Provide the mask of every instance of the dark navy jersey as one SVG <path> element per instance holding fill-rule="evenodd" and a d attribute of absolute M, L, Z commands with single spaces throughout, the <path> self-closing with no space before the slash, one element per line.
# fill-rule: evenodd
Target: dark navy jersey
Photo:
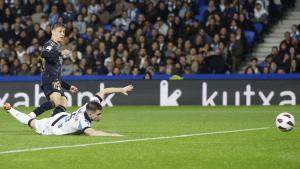
<path fill-rule="evenodd" d="M 56 79 L 60 80 L 61 79 L 61 75 L 62 61 L 63 61 L 60 49 L 60 45 L 51 40 L 47 41 L 49 42 L 46 42 L 42 49 L 41 56 L 42 54 L 42 77 L 46 77 L 51 79 L 52 80 Z"/>

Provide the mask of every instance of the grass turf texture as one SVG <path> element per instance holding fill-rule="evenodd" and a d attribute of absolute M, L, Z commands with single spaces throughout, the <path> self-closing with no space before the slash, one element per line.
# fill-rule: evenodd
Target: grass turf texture
<path fill-rule="evenodd" d="M 143 106 L 135 107 L 119 106 L 117 107 L 104 109 L 104 117 L 102 122 L 93 124 L 94 128 L 127 135 L 123 137 L 113 138 L 78 136 L 44 136 L 38 135 L 31 129 L 20 124 L 8 114 L 1 110 L 0 119 L 0 152 L 11 150 L 31 148 L 70 145 L 132 139 L 179 135 L 183 134 L 204 133 L 220 131 L 246 129 L 250 128 L 273 127 L 269 129 L 254 131 L 198 136 L 160 140 L 143 141 L 70 148 L 27 152 L 8 154 L 0 154 L 0 166 L 4 169 L 22 169 L 26 168 L 61 169 L 93 168 L 114 169 L 128 168 L 141 169 L 214 169 L 218 168 L 225 169 L 265 169 L 269 168 L 276 169 L 300 169 L 300 131 L 297 127 L 297 119 L 300 119 L 299 106 L 278 106 L 264 107 L 260 106 L 242 107 L 201 107 L 197 106 L 165 107 Z M 296 126 L 293 131 L 284 133 L 275 128 L 274 122 L 276 115 L 285 111 L 292 113 L 296 119 Z M 29 112 L 33 108 L 17 108 L 22 111 Z M 50 113 L 46 113 L 41 117 L 47 117 Z M 73 106 L 69 111 L 77 109 Z"/>

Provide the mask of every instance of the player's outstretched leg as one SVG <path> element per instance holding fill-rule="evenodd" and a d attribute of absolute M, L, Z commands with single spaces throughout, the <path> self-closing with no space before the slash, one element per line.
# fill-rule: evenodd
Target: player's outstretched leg
<path fill-rule="evenodd" d="M 44 112 L 51 109 L 55 107 L 54 102 L 50 100 L 50 101 L 45 102 L 43 103 L 38 107 L 33 110 L 33 112 L 29 113 L 28 116 L 32 117 L 30 118 L 35 118 L 40 115 Z"/>
<path fill-rule="evenodd" d="M 5 103 L 3 106 L 4 109 L 8 111 L 6 112 L 8 112 L 16 119 L 21 123 L 26 125 L 30 122 L 32 118 L 26 114 L 19 111 L 11 107 L 10 103 Z"/>

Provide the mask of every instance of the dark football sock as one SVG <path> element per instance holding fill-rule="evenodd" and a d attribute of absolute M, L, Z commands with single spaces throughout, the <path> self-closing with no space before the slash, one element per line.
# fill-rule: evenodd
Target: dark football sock
<path fill-rule="evenodd" d="M 36 116 L 38 116 L 45 112 L 46 111 L 51 109 L 54 108 L 54 103 L 52 101 L 48 101 L 46 102 L 45 102 L 35 109 L 32 111 L 34 112 Z"/>
<path fill-rule="evenodd" d="M 64 106 L 60 105 L 56 107 L 53 112 L 52 116 L 53 116 L 61 112 L 65 112 L 66 110 L 66 108 Z"/>

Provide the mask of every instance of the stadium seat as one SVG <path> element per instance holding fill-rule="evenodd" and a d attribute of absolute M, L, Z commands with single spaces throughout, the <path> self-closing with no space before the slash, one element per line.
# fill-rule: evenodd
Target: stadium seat
<path fill-rule="evenodd" d="M 197 21 L 201 22 L 205 21 L 204 20 L 203 16 L 199 15 L 196 15 L 195 18 Z"/>
<path fill-rule="evenodd" d="M 205 5 L 207 5 L 206 1 L 204 0 L 198 0 L 198 7 Z"/>
<path fill-rule="evenodd" d="M 245 29 L 244 34 L 246 41 L 247 47 L 252 48 L 253 46 L 255 36 L 255 32 L 254 32 L 250 30 L 246 30 Z"/>
<path fill-rule="evenodd" d="M 111 30 L 112 26 L 111 24 L 108 24 L 104 25 L 104 29 L 107 33 L 108 32 Z"/>
<path fill-rule="evenodd" d="M 247 0 L 240 0 L 240 4 L 243 5 L 245 5 L 246 1 Z"/>
<path fill-rule="evenodd" d="M 200 22 L 204 22 L 204 15 L 205 11 L 209 8 L 208 7 L 207 5 L 203 6 L 200 6 L 198 9 L 198 15 L 196 15 L 196 19 Z"/>
<path fill-rule="evenodd" d="M 264 28 L 263 24 L 261 23 L 253 23 L 254 26 L 257 34 L 260 35 L 262 32 Z"/>

